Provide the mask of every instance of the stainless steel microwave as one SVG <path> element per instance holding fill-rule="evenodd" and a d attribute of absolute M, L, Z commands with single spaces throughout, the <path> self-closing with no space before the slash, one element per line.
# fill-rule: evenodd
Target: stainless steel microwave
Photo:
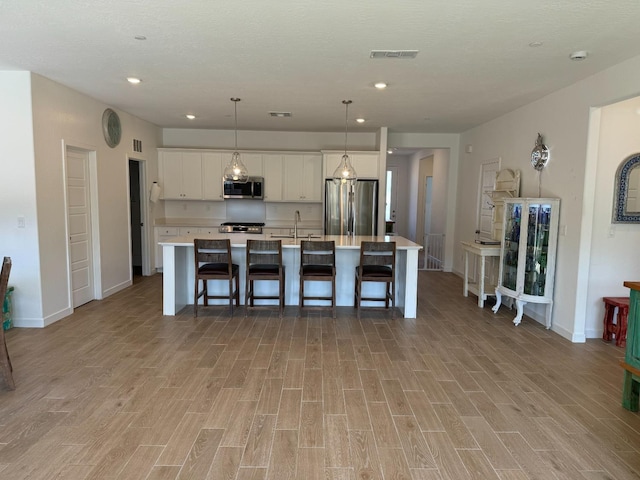
<path fill-rule="evenodd" d="M 237 182 L 233 181 L 223 180 L 223 198 L 228 199 L 263 199 L 263 184 L 264 180 L 263 177 L 249 177 L 246 183 Z"/>

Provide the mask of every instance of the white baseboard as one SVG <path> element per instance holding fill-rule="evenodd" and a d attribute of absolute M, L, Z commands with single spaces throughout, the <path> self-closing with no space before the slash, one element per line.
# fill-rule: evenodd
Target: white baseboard
<path fill-rule="evenodd" d="M 103 291 L 103 299 L 120 291 L 125 289 L 133 284 L 132 280 L 129 279 L 129 280 Z"/>

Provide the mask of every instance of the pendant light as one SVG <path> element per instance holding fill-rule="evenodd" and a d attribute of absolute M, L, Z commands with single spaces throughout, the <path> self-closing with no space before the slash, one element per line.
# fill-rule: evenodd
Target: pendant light
<path fill-rule="evenodd" d="M 356 172 L 347 153 L 348 116 L 348 111 L 349 105 L 353 102 L 350 100 L 343 100 L 342 102 L 345 106 L 345 151 L 340 163 L 333 173 L 333 179 L 335 183 L 346 183 L 348 182 L 355 183 L 357 176 Z"/>
<path fill-rule="evenodd" d="M 242 99 L 233 97 L 230 99 L 234 104 L 235 132 L 235 148 L 230 161 L 225 168 L 223 176 L 224 180 L 242 183 L 246 183 L 248 180 L 248 172 L 247 168 L 241 160 L 237 145 L 237 103 Z"/>

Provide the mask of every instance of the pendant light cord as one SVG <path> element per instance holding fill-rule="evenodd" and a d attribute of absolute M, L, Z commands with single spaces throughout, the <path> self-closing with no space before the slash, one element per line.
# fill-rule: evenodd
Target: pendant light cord
<path fill-rule="evenodd" d="M 343 100 L 342 103 L 346 105 L 345 114 L 345 150 L 344 154 L 347 155 L 347 142 L 348 122 L 348 111 L 349 105 L 353 102 L 350 100 Z"/>
<path fill-rule="evenodd" d="M 234 115 L 235 133 L 235 150 L 237 150 L 237 104 L 240 100 L 240 98 L 234 98 L 236 97 L 230 99 L 234 102 Z"/>

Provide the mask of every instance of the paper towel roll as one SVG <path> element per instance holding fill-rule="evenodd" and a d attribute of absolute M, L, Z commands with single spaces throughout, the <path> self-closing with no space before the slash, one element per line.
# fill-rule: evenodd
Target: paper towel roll
<path fill-rule="evenodd" d="M 153 182 L 150 193 L 150 202 L 155 203 L 159 200 L 160 194 L 161 189 L 157 182 Z"/>

